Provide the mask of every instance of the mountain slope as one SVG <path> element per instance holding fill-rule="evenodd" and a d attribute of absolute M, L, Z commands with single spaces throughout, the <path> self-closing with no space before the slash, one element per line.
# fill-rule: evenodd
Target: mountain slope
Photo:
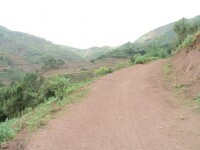
<path fill-rule="evenodd" d="M 28 61 L 32 63 L 41 63 L 45 57 L 47 57 L 52 56 L 57 58 L 62 59 L 65 61 L 74 61 L 81 60 L 81 57 L 78 55 L 69 50 L 71 48 L 58 45 L 56 45 L 44 39 L 28 34 L 9 30 L 4 27 L 0 26 L 0 51 L 3 52 L 23 57 Z"/>
<path fill-rule="evenodd" d="M 94 46 L 96 47 L 91 47 L 87 49 L 74 49 L 73 52 L 83 57 L 85 60 L 89 60 L 94 59 L 98 57 L 107 53 L 108 52 L 112 51 L 113 48 L 108 46 L 104 46 L 100 47 Z"/>
<path fill-rule="evenodd" d="M 168 40 L 170 41 L 175 40 L 176 36 L 175 32 L 173 30 L 174 23 L 170 23 L 170 24 L 165 25 L 151 31 L 143 35 L 134 42 L 139 43 L 144 43 L 142 42 L 150 43 L 154 41 L 154 40 L 159 38 L 159 39 L 163 40 L 164 43 L 164 40 Z"/>
<path fill-rule="evenodd" d="M 77 61 L 81 61 L 82 57 L 72 52 L 75 48 L 68 47 L 59 45 L 56 45 L 46 40 L 29 34 L 13 31 L 10 30 L 4 27 L 0 26 L 0 82 L 3 82 L 3 84 L 8 84 L 13 81 L 19 80 L 21 78 L 25 75 L 25 73 L 35 72 L 39 70 L 44 66 L 47 61 L 51 59 L 60 60 L 67 63 Z"/>
<path fill-rule="evenodd" d="M 111 57 L 118 58 L 129 58 L 133 56 L 134 54 L 139 53 L 143 54 L 145 53 L 149 53 L 154 54 L 154 57 L 158 57 L 158 53 L 160 55 L 159 53 L 164 53 L 168 55 L 171 54 L 172 51 L 176 49 L 177 44 L 176 39 L 177 41 L 177 36 L 174 30 L 174 26 L 176 22 L 174 22 L 169 24 L 168 24 L 155 29 L 143 35 L 134 42 L 132 43 L 129 42 L 122 45 L 118 47 L 114 48 L 110 51 L 99 57 L 100 58 L 107 58 Z M 198 26 L 200 23 L 200 16 L 196 16 L 196 17 L 190 19 L 186 19 L 187 23 L 189 24 L 193 24 L 194 27 Z"/>
<path fill-rule="evenodd" d="M 168 24 L 155 29 L 143 35 L 136 40 L 135 43 L 151 43 L 155 41 L 156 40 L 158 40 L 164 44 L 167 42 L 171 42 L 175 40 L 176 38 L 176 33 L 175 33 L 173 28 L 175 23 L 177 22 L 173 22 L 173 23 Z M 200 20 L 200 16 L 196 16 L 196 17 L 190 19 L 186 19 L 186 20 L 188 23 L 195 22 L 199 22 Z"/>

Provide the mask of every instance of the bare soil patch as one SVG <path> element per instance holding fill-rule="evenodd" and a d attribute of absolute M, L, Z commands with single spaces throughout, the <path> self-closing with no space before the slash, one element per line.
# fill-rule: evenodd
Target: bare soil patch
<path fill-rule="evenodd" d="M 191 46 L 180 50 L 175 54 L 171 61 L 173 71 L 171 75 L 172 76 L 171 80 L 172 79 L 171 83 L 175 85 L 174 86 L 179 84 L 183 86 L 182 94 L 187 98 L 189 99 L 194 98 L 199 94 L 200 94 L 200 38 L 197 38 L 194 44 L 194 45 Z"/>

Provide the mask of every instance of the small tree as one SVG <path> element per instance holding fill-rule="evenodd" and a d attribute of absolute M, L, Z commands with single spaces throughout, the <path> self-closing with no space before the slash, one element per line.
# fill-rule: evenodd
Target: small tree
<path fill-rule="evenodd" d="M 188 24 L 186 19 L 184 18 L 182 18 L 182 19 L 176 22 L 174 26 L 174 31 L 176 32 L 178 40 L 178 44 L 181 44 L 187 36 L 188 32 Z"/>

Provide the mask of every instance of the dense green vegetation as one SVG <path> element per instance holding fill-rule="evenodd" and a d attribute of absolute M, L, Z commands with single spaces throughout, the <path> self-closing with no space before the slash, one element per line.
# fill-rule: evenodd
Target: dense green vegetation
<path fill-rule="evenodd" d="M 98 76 L 103 76 L 107 74 L 111 73 L 114 71 L 110 68 L 106 67 L 102 67 L 100 68 L 95 70 L 95 74 Z"/>
<path fill-rule="evenodd" d="M 170 23 L 170 24 L 165 25 L 151 31 L 143 35 L 134 42 L 137 43 L 151 43 L 158 39 L 162 39 L 161 40 L 163 44 L 174 41 L 176 39 L 176 35 L 173 29 L 174 23 Z"/>
<path fill-rule="evenodd" d="M 160 27 L 144 35 L 137 40 L 133 43 L 129 42 L 122 45 L 118 47 L 113 49 L 113 50 L 98 57 L 98 59 L 115 58 L 130 58 L 132 63 L 144 63 L 149 61 L 150 60 L 160 58 L 165 58 L 171 55 L 172 51 L 176 49 L 178 47 L 184 47 L 188 46 L 193 43 L 195 38 L 194 35 L 199 29 L 200 23 L 200 16 L 198 16 L 191 19 L 186 19 L 184 18 L 174 23 L 169 24 L 162 27 Z"/>
<path fill-rule="evenodd" d="M 139 59 L 140 58 L 144 60 L 144 58 L 150 59 L 151 60 L 153 58 L 165 58 L 171 55 L 172 50 L 176 49 L 176 46 L 174 42 L 172 43 L 169 42 L 164 44 L 163 43 L 160 39 L 158 39 L 151 43 L 139 43 L 141 44 L 135 43 L 130 43 L 130 42 L 123 45 L 117 48 L 110 52 L 100 56 L 98 59 L 115 58 L 126 58 L 131 59 L 132 63 L 133 62 L 133 58 L 135 54 L 136 55 L 135 57 L 140 55 L 142 56 L 137 58 Z"/>
<path fill-rule="evenodd" d="M 70 94 L 70 92 L 74 91 L 74 87 L 77 83 L 78 82 L 73 82 L 68 78 L 64 76 L 57 76 L 45 79 L 43 77 L 39 77 L 35 74 L 27 74 L 24 78 L 17 82 L 7 87 L 1 88 L 0 91 L 1 92 L 0 99 L 0 120 L 2 121 L 6 119 L 7 118 L 12 118 L 18 116 L 20 116 L 22 112 L 23 111 L 27 108 L 33 107 L 31 108 L 33 108 L 39 104 L 47 100 L 51 97 L 56 97 L 61 100 L 66 96 L 66 93 Z"/>
<path fill-rule="evenodd" d="M 47 70 L 52 69 L 59 68 L 57 67 L 61 67 L 66 63 L 64 61 L 60 59 L 56 59 L 52 57 L 53 58 L 50 58 L 44 62 L 44 64 L 43 69 Z"/>
<path fill-rule="evenodd" d="M 6 87 L 0 88 L 1 95 L 0 96 L 0 121 L 3 123 L 0 123 L 0 143 L 1 143 L 13 137 L 15 133 L 24 127 L 24 123 L 29 127 L 32 128 L 38 127 L 46 122 L 50 119 L 51 112 L 55 110 L 58 106 L 75 101 L 71 99 L 73 97 L 73 93 L 78 90 L 82 87 L 91 82 L 91 79 L 87 79 L 80 81 L 75 82 L 70 80 L 67 76 L 55 76 L 50 78 L 46 78 L 46 79 L 35 74 L 27 74 L 24 78 L 19 81 L 14 83 L 11 85 Z M 24 117 L 30 121 L 24 122 Z M 56 108 L 54 107 L 53 103 L 55 103 Z"/>
<path fill-rule="evenodd" d="M 130 58 L 130 56 L 132 56 L 137 53 L 139 53 L 144 54 L 145 52 L 145 51 L 141 49 L 141 45 L 128 42 L 129 43 L 126 43 L 116 48 L 113 48 L 113 50 L 104 54 L 99 56 L 98 59 L 113 58 Z"/>
<path fill-rule="evenodd" d="M 195 38 L 195 36 L 199 35 L 200 27 L 200 16 L 199 16 L 195 17 L 195 18 L 191 20 L 186 20 L 188 19 L 183 18 L 176 22 L 174 26 L 174 31 L 176 32 L 177 36 L 177 46 L 179 46 L 179 48 L 186 47 L 190 45 L 194 44 Z"/>
<path fill-rule="evenodd" d="M 42 102 L 45 99 L 42 99 L 40 92 L 39 94 L 40 87 L 43 81 L 39 80 L 36 74 L 27 74 L 23 79 L 17 82 L 12 84 L 11 86 L 2 88 L 0 90 L 1 93 L 0 98 L 0 120 L 2 120 L 2 121 L 6 118 L 12 118 L 12 117 L 20 115 L 20 113 L 28 107 L 34 107 L 38 104 Z"/>

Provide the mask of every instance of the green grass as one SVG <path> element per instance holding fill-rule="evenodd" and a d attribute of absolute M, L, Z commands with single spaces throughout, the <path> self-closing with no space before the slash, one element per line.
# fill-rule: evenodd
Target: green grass
<path fill-rule="evenodd" d="M 102 67 L 100 68 L 95 70 L 95 75 L 98 76 L 103 76 L 113 72 L 114 71 L 110 68 L 106 67 Z"/>
<path fill-rule="evenodd" d="M 193 35 L 189 35 L 191 34 L 187 35 L 187 36 L 183 42 L 184 43 L 180 44 L 179 49 L 182 48 L 184 48 L 189 46 L 193 44 L 194 44 L 195 38 L 195 36 Z"/>
<path fill-rule="evenodd" d="M 200 95 L 199 93 L 195 99 L 194 97 L 194 100 L 200 103 Z"/>
<path fill-rule="evenodd" d="M 172 69 L 172 65 L 168 63 L 163 66 L 163 71 L 164 75 L 169 75 L 171 73 Z"/>
<path fill-rule="evenodd" d="M 185 85 L 181 83 L 178 83 L 174 85 L 174 89 L 177 91 L 178 91 L 182 90 L 185 86 Z"/>
<path fill-rule="evenodd" d="M 13 120 L 8 120 L 0 124 L 0 145 L 9 140 L 13 138 L 14 137 L 16 132 L 15 131 L 11 126 L 12 126 L 13 122 Z"/>
<path fill-rule="evenodd" d="M 67 74 L 65 74 L 65 78 L 66 77 L 71 79 L 71 81 L 76 82 L 82 81 L 90 78 L 94 78 L 95 77 L 94 70 L 86 70 L 88 71 L 83 71 Z"/>
<path fill-rule="evenodd" d="M 2 72 L 0 72 L 0 78 L 5 80 L 14 81 L 18 80 L 24 77 L 25 75 L 25 73 L 19 70 L 12 68 L 9 69 Z"/>
<path fill-rule="evenodd" d="M 143 64 L 147 63 L 151 61 L 161 59 L 159 57 L 155 57 L 150 55 L 146 55 L 136 54 L 129 60 L 134 64 Z"/>
<path fill-rule="evenodd" d="M 125 62 L 122 62 L 117 64 L 114 68 L 114 70 L 118 70 L 124 68 L 129 67 L 133 64 L 129 61 Z"/>
<path fill-rule="evenodd" d="M 170 85 L 170 84 L 174 79 L 171 74 L 173 69 L 173 67 L 170 63 L 166 63 L 162 68 L 163 80 L 164 85 L 167 87 L 171 86 Z"/>
<path fill-rule="evenodd" d="M 60 112 L 65 105 L 78 102 L 83 99 L 84 95 L 85 97 L 88 92 L 88 89 L 84 87 L 93 82 L 92 78 L 87 80 L 83 81 L 72 84 L 73 85 L 66 89 L 65 93 L 65 97 L 61 100 L 59 98 L 55 97 L 50 97 L 50 98 L 33 109 L 34 108 L 28 108 L 22 112 L 22 116 L 20 117 L 11 119 L 6 121 L 7 122 L 0 123 L 0 145 L 13 138 L 16 134 L 22 130 L 22 129 L 27 128 L 31 131 L 33 131 L 45 125 L 51 119 L 56 116 L 56 112 Z"/>

